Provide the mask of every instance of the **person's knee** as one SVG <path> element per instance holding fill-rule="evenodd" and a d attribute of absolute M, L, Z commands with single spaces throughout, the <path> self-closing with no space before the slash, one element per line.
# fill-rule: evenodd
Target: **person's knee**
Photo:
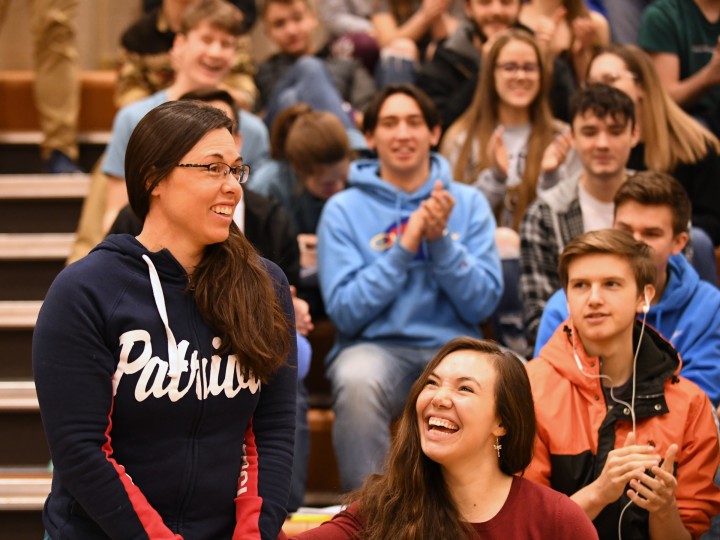
<path fill-rule="evenodd" d="M 351 347 L 340 353 L 333 363 L 328 373 L 333 390 L 335 401 L 352 402 L 350 403 L 362 402 L 366 403 L 376 399 L 384 393 L 383 385 L 388 380 L 387 365 L 387 359 L 382 356 L 377 348 L 373 346 L 360 345 Z"/>
<path fill-rule="evenodd" d="M 313 56 L 303 56 L 296 60 L 293 69 L 295 70 L 303 77 L 314 79 L 318 77 L 325 77 L 326 75 L 325 67 L 323 61 Z"/>

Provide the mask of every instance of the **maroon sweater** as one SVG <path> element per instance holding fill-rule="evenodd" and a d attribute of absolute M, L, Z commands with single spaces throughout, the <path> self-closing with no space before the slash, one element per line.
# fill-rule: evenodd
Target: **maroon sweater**
<path fill-rule="evenodd" d="M 514 477 L 510 492 L 501 510 L 489 521 L 472 524 L 475 532 L 471 538 L 506 540 L 510 538 L 529 540 L 584 540 L 597 539 L 598 535 L 592 523 L 580 507 L 566 496 L 549 488 L 518 477 Z M 362 538 L 363 521 L 357 505 L 353 504 L 347 509 L 339 513 L 331 520 L 314 529 L 302 533 L 292 538 L 299 540 L 354 540 Z"/>

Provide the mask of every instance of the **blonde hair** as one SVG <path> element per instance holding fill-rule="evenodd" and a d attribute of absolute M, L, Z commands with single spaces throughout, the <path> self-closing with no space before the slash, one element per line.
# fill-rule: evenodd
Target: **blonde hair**
<path fill-rule="evenodd" d="M 615 55 L 624 62 L 628 71 L 634 75 L 636 82 L 643 90 L 641 110 L 638 117 L 645 146 L 643 159 L 648 169 L 671 174 L 680 163 L 695 163 L 705 158 L 710 148 L 720 154 L 720 143 L 716 137 L 677 105 L 664 89 L 650 57 L 637 46 L 624 45 L 604 48 L 595 55 L 589 65 L 589 68 L 597 57 L 603 54 Z"/>
<path fill-rule="evenodd" d="M 491 136 L 499 123 L 498 113 L 500 101 L 495 82 L 495 69 L 500 51 L 511 41 L 521 41 L 530 45 L 535 52 L 540 70 L 540 84 L 538 92 L 529 107 L 529 116 L 531 127 L 527 148 L 527 155 L 521 183 L 517 190 L 517 204 L 513 217 L 513 227 L 517 230 L 525 210 L 536 197 L 537 181 L 541 171 L 541 163 L 544 152 L 560 129 L 560 123 L 553 120 L 547 98 L 548 75 L 545 69 L 543 56 L 534 38 L 527 31 L 514 29 L 506 32 L 497 38 L 484 60 L 479 82 L 470 106 L 449 128 L 444 138 L 443 152 L 447 157 L 449 145 L 465 136 L 454 164 L 453 173 L 455 179 L 465 183 L 471 183 L 480 171 L 489 167 L 491 163 L 486 151 Z M 475 167 L 470 168 L 472 152 L 479 149 L 479 161 Z"/>

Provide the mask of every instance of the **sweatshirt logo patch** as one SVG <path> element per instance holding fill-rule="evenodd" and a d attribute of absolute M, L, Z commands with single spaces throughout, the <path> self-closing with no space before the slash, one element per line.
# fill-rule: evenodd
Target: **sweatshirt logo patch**
<path fill-rule="evenodd" d="M 119 339 L 121 349 L 119 362 L 113 377 L 113 395 L 117 394 L 118 387 L 124 375 L 140 374 L 135 385 L 134 397 L 139 403 L 150 397 L 159 398 L 167 396 L 173 403 L 186 396 L 193 388 L 196 399 L 203 400 L 222 394 L 229 398 L 237 396 L 241 390 L 247 389 L 254 395 L 260 388 L 260 382 L 255 376 L 248 379 L 242 376 L 241 366 L 236 355 L 228 355 L 224 364 L 220 355 L 212 355 L 210 361 L 206 358 L 199 358 L 198 351 L 193 351 L 188 361 L 187 357 L 189 342 L 184 340 L 177 344 L 177 352 L 181 374 L 189 372 L 189 377 L 171 377 L 167 375 L 169 367 L 168 362 L 153 354 L 150 334 L 144 330 L 132 330 L 122 334 Z M 216 351 L 220 344 L 219 338 L 213 338 L 213 347 Z M 206 376 L 208 364 L 210 368 L 210 374 Z M 142 349 L 131 357 L 131 352 Z M 180 388 L 181 378 L 184 384 Z"/>
<path fill-rule="evenodd" d="M 396 221 L 384 231 L 371 238 L 370 243 L 371 250 L 372 249 L 379 252 L 386 251 L 393 247 L 398 239 L 404 232 L 407 226 L 409 215 L 401 220 L 399 226 Z M 428 258 L 426 254 L 424 243 L 421 243 L 420 247 L 416 255 L 415 260 L 427 260 Z"/>

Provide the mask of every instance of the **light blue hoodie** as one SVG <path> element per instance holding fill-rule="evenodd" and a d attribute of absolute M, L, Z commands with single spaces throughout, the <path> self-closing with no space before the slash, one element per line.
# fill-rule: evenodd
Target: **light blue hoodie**
<path fill-rule="evenodd" d="M 327 312 L 338 330 L 340 347 L 361 341 L 420 347 L 439 347 L 452 338 L 463 335 L 480 337 L 479 323 L 494 311 L 502 292 L 501 268 L 494 238 L 494 218 L 485 197 L 475 189 L 452 181 L 448 163 L 442 156 L 432 153 L 430 175 L 426 183 L 413 193 L 406 193 L 380 178 L 378 160 L 359 160 L 352 163 L 349 176 L 349 188 L 331 198 L 324 208 L 319 227 L 318 252 L 320 283 Z M 406 251 L 397 240 L 409 217 L 431 193 L 438 179 L 455 199 L 445 236 L 433 242 L 423 242 L 417 254 Z"/>
<path fill-rule="evenodd" d="M 656 329 L 671 342 L 682 358 L 681 374 L 695 383 L 708 394 L 713 404 L 717 407 L 720 402 L 720 291 L 712 285 L 699 279 L 698 274 L 683 255 L 679 254 L 671 257 L 668 263 L 668 278 L 665 290 L 659 302 L 651 307 L 647 317 L 647 323 Z M 557 328 L 568 316 L 567 301 L 562 288 L 550 298 L 543 313 L 535 347 L 535 357 Z"/>

